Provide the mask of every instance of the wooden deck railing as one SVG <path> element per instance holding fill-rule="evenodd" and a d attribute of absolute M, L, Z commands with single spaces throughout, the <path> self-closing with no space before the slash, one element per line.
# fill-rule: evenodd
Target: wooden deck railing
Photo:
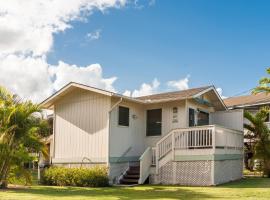
<path fill-rule="evenodd" d="M 189 128 L 179 129 L 175 129 L 165 136 L 156 144 L 155 155 L 152 155 L 152 158 L 155 157 L 155 163 L 158 169 L 159 160 L 166 156 L 167 154 L 172 152 L 172 159 L 174 159 L 174 155 L 175 150 L 182 150 L 187 149 L 185 150 L 191 149 L 189 150 L 198 149 L 213 149 L 215 152 L 215 148 L 224 149 L 229 153 L 230 150 L 237 150 L 241 153 L 243 146 L 243 132 L 235 130 L 228 129 L 220 126 L 214 125 L 209 125 L 207 126 L 201 126 Z"/>

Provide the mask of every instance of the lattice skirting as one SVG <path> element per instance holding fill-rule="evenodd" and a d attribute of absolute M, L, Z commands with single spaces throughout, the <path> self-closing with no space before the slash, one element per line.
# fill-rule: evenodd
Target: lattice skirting
<path fill-rule="evenodd" d="M 232 181 L 237 180 L 242 178 L 243 174 L 242 175 L 243 169 L 243 160 L 239 159 L 241 160 L 229 160 L 219 161 L 215 161 L 214 166 L 215 169 L 214 174 L 214 184 L 216 185 Z"/>
<path fill-rule="evenodd" d="M 162 184 L 171 185 L 173 184 L 191 186 L 206 186 L 219 184 L 239 179 L 242 177 L 242 160 L 226 160 L 224 161 L 185 161 L 169 162 L 160 168 L 158 175 L 150 175 L 150 183 L 155 184 Z"/>

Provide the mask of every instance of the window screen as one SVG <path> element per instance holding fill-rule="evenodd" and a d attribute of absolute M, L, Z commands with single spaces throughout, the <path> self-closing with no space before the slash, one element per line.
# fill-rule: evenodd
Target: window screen
<path fill-rule="evenodd" d="M 125 107 L 119 106 L 119 110 L 118 121 L 118 125 L 125 126 L 129 126 L 129 108 Z"/>
<path fill-rule="evenodd" d="M 198 114 L 198 124 L 197 122 L 198 126 L 206 125 L 209 125 L 209 113 L 201 111 L 199 111 Z"/>
<path fill-rule="evenodd" d="M 147 110 L 147 126 L 146 135 L 149 136 L 159 136 L 161 135 L 162 121 L 162 110 L 160 109 L 156 109 L 152 110 Z"/>

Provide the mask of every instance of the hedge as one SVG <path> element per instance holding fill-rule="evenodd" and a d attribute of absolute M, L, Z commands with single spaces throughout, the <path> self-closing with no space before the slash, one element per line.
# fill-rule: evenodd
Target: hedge
<path fill-rule="evenodd" d="M 108 172 L 106 167 L 81 168 L 72 168 L 56 167 L 52 167 L 44 170 L 42 177 L 42 184 L 46 185 L 61 186 L 71 186 L 90 187 L 101 187 L 108 186 L 109 184 Z"/>

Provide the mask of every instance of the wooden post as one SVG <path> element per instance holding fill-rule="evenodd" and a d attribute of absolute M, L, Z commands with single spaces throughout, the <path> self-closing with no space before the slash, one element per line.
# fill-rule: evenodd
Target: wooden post
<path fill-rule="evenodd" d="M 211 179 L 212 185 L 215 185 L 215 175 L 214 177 L 215 171 L 215 160 L 210 161 L 212 162 L 211 165 Z M 213 155 L 215 154 L 216 145 L 215 138 L 216 133 L 215 126 L 211 129 L 212 131 L 212 141 Z"/>
<path fill-rule="evenodd" d="M 172 137 L 172 161 L 174 161 L 175 157 L 175 133 L 173 130 Z"/>
<path fill-rule="evenodd" d="M 38 162 L 38 182 L 40 182 L 40 177 L 41 179 L 40 172 L 40 167 Z"/>
<path fill-rule="evenodd" d="M 159 164 L 159 149 L 157 144 L 156 146 L 156 174 L 158 174 Z"/>

